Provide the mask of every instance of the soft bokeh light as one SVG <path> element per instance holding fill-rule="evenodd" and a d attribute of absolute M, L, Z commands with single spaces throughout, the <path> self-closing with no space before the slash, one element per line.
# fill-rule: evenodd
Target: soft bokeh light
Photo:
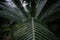
<path fill-rule="evenodd" d="M 16 6 L 13 2 L 12 0 L 6 0 L 7 4 L 14 8 L 15 6 L 16 8 Z"/>

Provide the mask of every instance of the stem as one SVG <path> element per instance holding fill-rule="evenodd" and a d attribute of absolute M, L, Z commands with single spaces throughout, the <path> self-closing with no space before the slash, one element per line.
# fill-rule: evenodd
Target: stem
<path fill-rule="evenodd" d="M 35 35 L 34 24 L 34 20 L 32 16 L 32 27 L 33 35 L 33 39 L 31 40 L 35 40 Z"/>

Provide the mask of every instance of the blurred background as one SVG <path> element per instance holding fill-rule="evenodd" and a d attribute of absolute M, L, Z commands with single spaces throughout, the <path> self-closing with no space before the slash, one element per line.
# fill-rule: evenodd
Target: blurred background
<path fill-rule="evenodd" d="M 55 9 L 54 9 L 52 13 L 54 13 L 47 17 L 47 15 L 44 20 L 46 21 L 44 22 L 48 25 L 48 29 L 59 38 L 57 39 L 60 40 L 60 6 L 58 7 Z M 9 25 L 11 22 L 10 23 L 11 20 L 1 17 L 0 18 L 0 40 L 6 40 L 3 38 L 7 36 L 5 36 L 7 32 L 6 31 L 5 29 L 7 29 L 7 27 L 3 28 L 3 26 L 7 26 L 5 24 Z M 60 0 L 52 0 L 48 0 L 42 11 L 48 8 L 49 8 L 49 6 L 57 2 L 58 1 L 60 2 Z M 15 7 L 14 3 L 12 2 L 14 1 L 8 0 L 0 0 L 0 5 L 1 3 L 1 2 L 5 2 L 12 7 Z M 22 0 L 25 1 L 29 2 L 29 0 Z M 11 23 L 14 23 L 10 25 L 12 25 L 15 23 L 13 22 Z M 9 40 L 12 40 L 10 38 L 9 36 Z M 1 10 L 2 10 L 1 6 L 0 9 Z M 23 1 L 21 0 L 20 0 L 21 2 Z M 24 3 L 23 6 L 25 5 Z M 48 7 L 47 8 L 47 6 L 48 6 Z M 26 9 L 26 11 L 27 11 L 27 10 Z M 8 32 L 9 32 L 9 31 L 8 30 Z M 7 40 L 8 40 L 8 39 L 7 38 Z"/>

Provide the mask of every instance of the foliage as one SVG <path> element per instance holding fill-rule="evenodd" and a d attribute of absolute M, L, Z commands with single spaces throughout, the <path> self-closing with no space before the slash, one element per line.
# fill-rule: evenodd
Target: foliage
<path fill-rule="evenodd" d="M 46 8 L 44 9 L 45 5 L 47 3 L 47 0 L 34 0 L 33 1 L 32 0 L 28 2 L 28 4 L 25 6 L 25 8 L 22 6 L 22 3 L 19 0 L 13 0 L 14 3 L 15 5 L 15 7 L 12 7 L 4 2 L 2 4 L 0 4 L 0 8 L 3 8 L 0 10 L 0 17 L 8 18 L 7 19 L 11 20 L 17 24 L 10 23 L 14 25 L 11 25 L 12 28 L 9 28 L 8 26 L 7 30 L 5 29 L 6 31 L 5 32 L 6 32 L 7 30 L 11 31 L 10 33 L 12 33 L 13 36 L 13 40 L 55 40 L 56 36 L 51 32 L 47 29 L 47 26 L 46 23 L 43 22 L 46 22 L 46 19 L 44 19 L 54 13 L 52 11 L 59 7 L 60 5 L 59 1 L 58 1 L 48 7 L 47 5 Z M 5 26 L 3 28 L 6 28 L 7 26 L 6 27 Z M 28 10 L 27 12 L 26 10 Z M 29 5 L 31 5 L 29 6 Z M 25 8 L 27 8 L 25 9 Z M 9 25 L 10 26 L 10 24 Z M 44 10 L 43 9 L 44 9 Z M 10 21 L 11 22 L 11 21 Z M 12 30 L 12 31 L 11 31 Z"/>

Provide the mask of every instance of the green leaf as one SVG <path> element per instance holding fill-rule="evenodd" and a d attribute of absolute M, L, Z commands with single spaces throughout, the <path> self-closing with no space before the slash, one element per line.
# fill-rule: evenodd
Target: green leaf
<path fill-rule="evenodd" d="M 0 8 L 3 8 L 1 9 L 3 10 L 0 9 L 0 17 L 6 18 L 10 20 L 12 20 L 17 23 L 19 24 L 13 24 L 15 25 L 11 27 L 13 27 L 11 33 L 12 31 L 12 34 L 14 38 L 14 40 L 55 40 L 56 38 L 56 37 L 53 33 L 49 31 L 47 27 L 43 24 L 44 20 L 43 22 L 41 21 L 42 20 L 47 17 L 51 15 L 53 12 L 52 11 L 60 5 L 59 2 L 54 4 L 53 5 L 49 7 L 47 5 L 48 9 L 44 10 L 42 9 L 44 8 L 47 1 L 48 0 L 35 0 L 31 1 L 33 0 L 29 1 L 31 2 L 31 9 L 28 14 L 26 11 L 25 9 L 24 11 L 24 9 L 20 1 L 21 0 L 13 0 L 16 6 L 15 8 L 14 6 L 14 8 L 10 6 L 5 3 L 2 3 L 5 5 L 0 4 Z M 40 21 L 38 21 L 39 19 L 40 19 Z M 28 1 L 28 3 L 29 3 L 29 2 Z M 55 7 L 55 5 L 56 5 L 56 6 Z M 29 7 L 28 6 L 28 8 L 29 8 Z M 43 10 L 43 11 L 42 12 L 42 10 Z M 46 24 L 46 23 L 45 22 L 45 24 Z M 10 30 L 11 30 L 11 29 L 10 28 Z"/>
<path fill-rule="evenodd" d="M 28 14 L 22 5 L 20 0 L 13 0 L 13 1 L 17 7 L 18 7 L 21 12 L 22 10 L 22 15 L 23 13 L 25 17 L 28 18 L 30 16 L 28 11 Z M 27 8 L 27 10 L 28 10 L 28 9 Z"/>
<path fill-rule="evenodd" d="M 44 7 L 47 1 L 48 0 L 37 0 L 36 5 L 36 16 L 34 17 L 38 17 L 39 13 L 40 14 Z"/>
<path fill-rule="evenodd" d="M 19 26 L 19 29 L 14 32 L 14 39 L 17 40 L 54 40 L 56 38 L 53 33 L 51 33 L 46 27 L 45 29 L 45 25 L 44 27 L 40 22 L 36 22 L 38 21 L 32 17 L 30 20 L 30 21 L 27 22 L 21 26 Z"/>
<path fill-rule="evenodd" d="M 0 10 L 0 16 L 5 17 L 9 19 L 12 19 L 19 22 L 19 21 L 22 22 L 20 21 L 24 22 L 26 19 L 26 18 L 22 12 L 16 7 L 17 8 L 13 8 L 8 5 L 7 6 L 7 7 L 3 5 L 0 4 L 0 7 L 4 10 Z M 20 18 L 21 18 L 21 19 L 20 20 Z"/>
<path fill-rule="evenodd" d="M 49 7 L 47 5 L 48 8 L 44 10 L 40 13 L 38 17 L 41 21 L 53 14 L 53 11 L 59 7 L 60 5 L 59 1 L 57 1 L 57 2 L 53 4 Z"/>

